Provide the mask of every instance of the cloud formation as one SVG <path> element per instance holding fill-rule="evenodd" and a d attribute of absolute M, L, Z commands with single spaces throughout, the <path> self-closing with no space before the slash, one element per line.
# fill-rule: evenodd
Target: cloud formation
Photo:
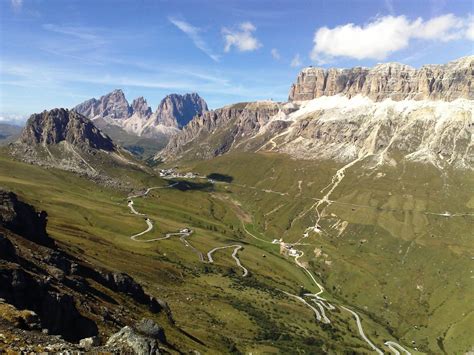
<path fill-rule="evenodd" d="M 426 21 L 421 18 L 411 21 L 406 16 L 386 16 L 378 18 L 363 26 L 356 25 L 352 23 L 341 25 L 331 29 L 327 27 L 318 28 L 314 36 L 314 46 L 311 53 L 311 59 L 319 63 L 323 63 L 334 57 L 348 57 L 358 59 L 369 59 L 384 60 L 392 53 L 407 47 L 412 39 L 446 42 L 463 38 L 472 39 L 472 16 L 461 18 L 451 14 L 445 14 Z"/>
<path fill-rule="evenodd" d="M 219 56 L 213 53 L 213 52 L 208 46 L 206 42 L 202 39 L 200 35 L 201 29 L 192 25 L 186 21 L 172 17 L 169 17 L 168 20 L 191 39 L 195 46 L 207 55 L 213 60 L 217 62 L 219 61 Z"/>
<path fill-rule="evenodd" d="M 244 22 L 239 25 L 238 29 L 233 30 L 226 28 L 222 28 L 222 33 L 225 43 L 224 52 L 229 52 L 233 46 L 240 52 L 250 51 L 254 51 L 261 47 L 262 45 L 257 38 L 252 34 L 256 31 L 256 27 L 250 22 Z"/>
<path fill-rule="evenodd" d="M 278 60 L 281 58 L 279 51 L 275 48 L 274 48 L 272 49 L 271 50 L 271 54 L 273 58 L 273 59 Z"/>
<path fill-rule="evenodd" d="M 300 55 L 298 52 L 293 58 L 290 64 L 292 68 L 293 67 L 298 67 L 302 65 L 301 58 L 300 59 Z"/>

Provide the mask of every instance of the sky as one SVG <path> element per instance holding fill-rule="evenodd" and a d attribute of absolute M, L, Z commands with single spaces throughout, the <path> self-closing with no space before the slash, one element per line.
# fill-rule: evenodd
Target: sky
<path fill-rule="evenodd" d="M 474 2 L 470 0 L 356 0 L 284 1 L 210 0 L 206 1 L 164 0 L 0 0 L 0 121 L 22 123 L 30 114 L 57 107 L 71 107 L 92 97 L 99 97 L 117 88 L 122 89 L 130 103 L 136 97 L 143 96 L 154 111 L 164 96 L 171 93 L 197 92 L 207 101 L 210 108 L 217 108 L 235 102 L 271 99 L 285 102 L 291 84 L 304 66 L 337 67 L 372 66 L 380 62 L 397 61 L 416 67 L 447 62 L 474 53 Z"/>

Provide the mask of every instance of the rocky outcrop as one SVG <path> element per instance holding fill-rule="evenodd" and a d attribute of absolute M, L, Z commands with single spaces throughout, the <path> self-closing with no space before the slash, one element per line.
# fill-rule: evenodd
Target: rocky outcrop
<path fill-rule="evenodd" d="M 419 100 L 437 100 L 452 101 L 459 98 L 474 99 L 474 56 L 470 56 L 442 65 L 427 65 L 417 69 L 398 63 L 388 63 L 380 64 L 372 68 L 332 69 L 315 68 L 311 67 L 303 69 L 298 76 L 296 83 L 292 85 L 289 94 L 289 101 L 297 101 L 310 100 L 323 96 L 329 96 L 341 94 L 350 98 L 359 95 L 367 96 L 375 101 L 381 101 L 388 98 L 397 101 L 408 99 Z"/>
<path fill-rule="evenodd" d="M 39 244 L 46 245 L 53 245 L 54 243 L 52 239 L 48 237 L 46 230 L 47 218 L 47 213 L 44 211 L 37 212 L 32 206 L 18 200 L 17 196 L 14 193 L 0 190 L 0 224 L 20 235 Z"/>
<path fill-rule="evenodd" d="M 121 119 L 129 117 L 133 113 L 131 108 L 128 103 L 122 90 L 117 89 L 97 99 L 93 98 L 75 106 L 73 110 L 91 119 L 103 118 L 104 119 Z"/>
<path fill-rule="evenodd" d="M 174 94 L 166 96 L 160 103 L 154 115 L 155 120 L 155 124 L 160 124 L 172 127 L 180 128 L 187 124 L 194 116 L 199 115 L 207 111 L 208 111 L 207 103 L 196 93 L 182 95 Z"/>
<path fill-rule="evenodd" d="M 115 144 L 112 139 L 95 126 L 93 122 L 84 116 L 74 111 L 60 108 L 59 108 L 37 114 L 33 114 L 27 122 L 19 139 L 15 142 L 8 145 L 10 155 L 16 159 L 31 164 L 69 171 L 88 178 L 99 184 L 121 188 L 128 188 L 130 183 L 123 178 L 119 179 L 111 176 L 110 169 L 119 166 L 147 171 L 146 167 L 139 163 L 127 152 Z"/>
<path fill-rule="evenodd" d="M 134 99 L 131 105 L 131 110 L 132 114 L 138 115 L 140 117 L 144 118 L 148 118 L 152 113 L 151 107 L 148 106 L 147 102 L 143 97 L 139 97 L 139 98 Z"/>
<path fill-rule="evenodd" d="M 116 149 L 115 145 L 109 137 L 104 134 L 86 117 L 74 111 L 70 111 L 66 109 L 59 108 L 48 111 L 44 111 L 41 113 L 31 115 L 25 126 L 20 137 L 19 141 L 27 145 L 40 145 L 58 144 L 62 142 L 67 142 L 75 146 L 86 150 L 91 149 L 100 149 L 106 151 L 112 151 Z"/>

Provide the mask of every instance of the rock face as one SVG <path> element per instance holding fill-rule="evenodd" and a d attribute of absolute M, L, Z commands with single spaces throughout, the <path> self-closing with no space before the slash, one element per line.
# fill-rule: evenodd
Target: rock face
<path fill-rule="evenodd" d="M 380 64 L 372 68 L 333 69 L 313 68 L 306 68 L 301 71 L 296 81 L 292 86 L 289 93 L 289 101 L 296 101 L 311 100 L 323 96 L 329 96 L 341 94 L 350 98 L 359 95 L 367 96 L 375 101 L 381 101 L 388 98 L 397 101 L 406 99 L 421 100 L 439 100 L 452 101 L 458 98 L 474 99 L 474 56 L 470 56 L 442 65 L 426 65 L 417 70 L 409 66 L 397 63 L 390 63 Z"/>
<path fill-rule="evenodd" d="M 207 104 L 198 94 L 194 93 L 182 95 L 172 94 L 165 97 L 161 102 L 154 113 L 148 105 L 145 99 L 141 97 L 134 99 L 130 106 L 121 90 L 116 90 L 98 99 L 91 99 L 76 106 L 74 110 L 88 117 L 104 129 L 109 125 L 117 126 L 123 129 L 127 132 L 139 136 L 157 138 L 167 137 L 176 134 L 180 128 L 190 121 L 193 117 L 207 111 Z"/>
<path fill-rule="evenodd" d="M 196 117 L 184 127 L 182 131 L 170 140 L 166 148 L 156 157 L 165 160 L 188 159 L 208 159 L 232 150 L 257 151 L 271 151 L 285 153 L 297 159 L 330 159 L 343 163 L 364 157 L 376 164 L 396 164 L 400 159 L 432 164 L 441 169 L 450 166 L 462 169 L 473 169 L 474 165 L 473 70 L 474 57 L 468 57 L 440 66 L 426 66 L 419 70 L 393 63 L 379 65 L 372 69 L 358 68 L 341 70 L 337 69 L 326 70 L 311 68 L 304 69 L 290 92 L 290 103 L 255 103 L 231 105 Z"/>
<path fill-rule="evenodd" d="M 143 118 L 147 118 L 151 116 L 152 112 L 151 108 L 148 106 L 147 102 L 143 97 L 139 97 L 139 98 L 134 99 L 131 105 L 131 109 L 132 113 L 138 115 L 138 116 Z"/>
<path fill-rule="evenodd" d="M 30 205 L 18 200 L 17 196 L 13 193 L 2 190 L 0 190 L 0 224 L 20 235 L 39 244 L 46 245 L 53 245 L 54 243 L 52 239 L 48 237 L 46 230 L 47 219 L 47 215 L 45 211 L 38 212 Z"/>
<path fill-rule="evenodd" d="M 82 103 L 73 108 L 75 111 L 91 119 L 101 118 L 114 119 L 122 119 L 131 116 L 132 112 L 132 109 L 129 105 L 122 90 L 118 89 L 97 99 L 93 98 Z"/>
<path fill-rule="evenodd" d="M 86 149 L 99 149 L 107 151 L 111 151 L 115 150 L 115 146 L 111 139 L 100 131 L 91 121 L 79 113 L 65 109 L 58 108 L 53 110 L 31 115 L 25 126 L 20 137 L 20 142 L 29 145 L 35 145 L 40 144 L 44 145 L 60 143 L 64 141 L 81 148 Z"/>
<path fill-rule="evenodd" d="M 182 95 L 174 94 L 166 96 L 159 105 L 155 113 L 155 121 L 157 124 L 161 124 L 178 128 L 181 128 L 189 122 L 194 116 L 199 115 L 209 110 L 208 109 L 206 102 L 196 93 Z"/>
<path fill-rule="evenodd" d="M 124 179 L 118 179 L 110 176 L 107 168 L 113 168 L 117 166 L 125 166 L 129 168 L 138 168 L 142 170 L 147 170 L 144 166 L 137 163 L 129 153 L 120 148 L 90 120 L 84 116 L 74 111 L 61 108 L 57 108 L 49 111 L 31 115 L 19 138 L 16 142 L 9 144 L 9 152 L 14 158 L 28 163 L 46 167 L 51 167 L 76 173 L 94 180 L 98 183 L 110 186 L 125 188 L 127 184 Z"/>

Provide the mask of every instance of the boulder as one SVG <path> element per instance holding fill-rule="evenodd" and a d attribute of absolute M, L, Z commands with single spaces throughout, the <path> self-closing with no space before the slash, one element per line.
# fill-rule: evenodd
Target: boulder
<path fill-rule="evenodd" d="M 137 331 L 131 327 L 125 326 L 118 332 L 112 335 L 107 341 L 106 346 L 114 350 L 122 353 L 127 352 L 132 352 L 136 354 L 160 354 L 159 343 L 158 339 L 141 334 Z"/>

